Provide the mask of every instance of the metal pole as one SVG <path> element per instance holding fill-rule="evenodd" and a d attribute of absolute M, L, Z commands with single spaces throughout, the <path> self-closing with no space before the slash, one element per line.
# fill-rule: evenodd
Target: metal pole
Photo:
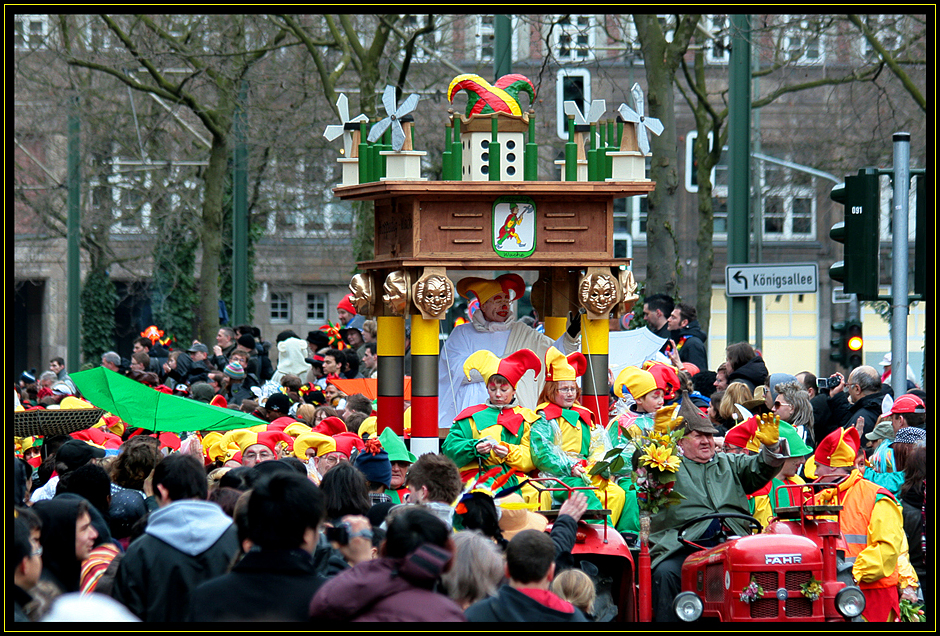
<path fill-rule="evenodd" d="M 511 17 L 508 15 L 494 15 L 494 69 L 495 79 L 511 73 L 511 62 L 512 64 L 511 45 Z"/>
<path fill-rule="evenodd" d="M 71 101 L 68 119 L 68 156 L 67 160 L 68 180 L 67 254 L 67 367 L 70 372 L 76 372 L 80 367 L 81 362 L 80 303 L 81 282 L 80 267 L 80 238 L 81 216 L 80 199 L 81 195 L 80 170 L 80 135 L 79 100 L 76 95 Z"/>
<path fill-rule="evenodd" d="M 763 223 L 763 194 L 762 190 L 763 184 L 761 162 L 755 158 L 754 153 L 760 153 L 761 149 L 760 118 L 760 110 L 751 110 L 752 124 L 752 145 L 754 152 L 750 152 L 754 169 L 753 173 L 757 179 L 757 186 L 754 190 L 754 223 L 755 263 L 762 263 L 763 257 L 762 253 Z M 762 294 L 754 297 L 755 305 L 755 327 L 754 346 L 758 349 L 762 349 L 764 306 Z M 752 80 L 752 99 L 758 99 L 760 95 L 758 76 Z M 759 71 L 759 58 L 755 55 L 752 60 L 752 71 Z"/>
<path fill-rule="evenodd" d="M 751 92 L 750 73 L 750 32 L 749 15 L 732 15 L 730 19 L 732 42 L 729 70 L 729 198 L 728 213 L 729 219 L 728 264 L 748 264 L 749 240 L 749 186 L 750 168 L 749 164 Z M 728 298 L 727 344 L 748 340 L 749 296 Z"/>
<path fill-rule="evenodd" d="M 892 359 L 891 384 L 895 398 L 907 392 L 907 320 L 909 308 L 908 299 L 908 227 L 910 172 L 910 134 L 906 132 L 898 132 L 893 135 L 894 155 L 894 200 L 893 215 L 892 310 L 891 325 Z"/>
<path fill-rule="evenodd" d="M 246 121 L 247 81 L 243 81 L 241 86 L 233 124 L 235 136 L 233 175 L 233 223 L 232 290 L 232 320 L 234 325 L 244 324 L 248 322 L 248 222 L 247 199 L 247 166 Z"/>

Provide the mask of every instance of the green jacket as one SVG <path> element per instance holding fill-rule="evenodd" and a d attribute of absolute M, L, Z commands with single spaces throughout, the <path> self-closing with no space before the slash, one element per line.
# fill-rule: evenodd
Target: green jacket
<path fill-rule="evenodd" d="M 765 486 L 779 471 L 785 458 L 762 446 L 760 453 L 752 456 L 719 453 L 707 463 L 697 463 L 682 456 L 674 490 L 685 498 L 663 510 L 651 518 L 650 553 L 653 567 L 682 548 L 678 540 L 678 530 L 685 522 L 708 514 L 729 513 L 751 515 L 747 495 Z M 686 533 L 687 538 L 693 541 L 704 533 L 712 521 L 706 520 L 690 527 Z M 743 536 L 746 532 L 747 524 L 738 519 L 730 519 L 726 524 Z"/>

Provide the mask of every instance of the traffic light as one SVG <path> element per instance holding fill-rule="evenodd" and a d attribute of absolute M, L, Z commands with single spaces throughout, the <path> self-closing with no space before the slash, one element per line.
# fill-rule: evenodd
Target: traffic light
<path fill-rule="evenodd" d="M 860 322 L 856 320 L 847 322 L 845 333 L 846 365 L 849 371 L 863 364 L 863 347 L 862 326 Z"/>
<path fill-rule="evenodd" d="M 835 322 L 831 324 L 832 336 L 830 343 L 831 347 L 830 352 L 830 360 L 846 367 L 848 357 L 845 345 L 846 341 L 845 335 L 847 330 L 847 323 L 843 322 Z"/>
<path fill-rule="evenodd" d="M 880 227 L 879 219 L 880 204 L 878 171 L 874 168 L 859 169 L 857 176 L 847 176 L 844 184 L 837 185 L 831 190 L 830 199 L 844 205 L 844 221 L 831 226 L 830 238 L 844 245 L 844 258 L 830 266 L 830 278 L 843 283 L 844 293 L 857 295 L 860 300 L 878 300 Z"/>

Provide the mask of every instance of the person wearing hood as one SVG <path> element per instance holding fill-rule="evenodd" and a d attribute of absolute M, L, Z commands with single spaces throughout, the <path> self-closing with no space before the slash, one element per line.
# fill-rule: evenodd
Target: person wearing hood
<path fill-rule="evenodd" d="M 42 523 L 40 541 L 42 545 L 43 569 L 41 579 L 52 582 L 64 593 L 78 591 L 80 587 L 81 565 L 94 547 L 99 534 L 92 523 L 91 506 L 84 498 L 60 496 L 46 501 L 37 502 L 32 509 L 39 517 Z"/>
<path fill-rule="evenodd" d="M 370 622 L 464 622 L 466 618 L 458 605 L 444 593 L 440 585 L 440 576 L 450 567 L 454 548 L 451 533 L 444 523 L 426 510 L 416 508 L 406 510 L 396 516 L 389 525 L 386 538 L 379 548 L 379 558 L 362 562 L 340 573 L 321 586 L 310 602 L 310 618 L 317 621 Z"/>
<path fill-rule="evenodd" d="M 748 342 L 740 342 L 729 345 L 726 349 L 726 361 L 728 373 L 728 384 L 739 382 L 746 384 L 753 392 L 757 386 L 765 384 L 769 374 L 766 366 L 762 358 Z"/>
<path fill-rule="evenodd" d="M 224 574 L 239 549 L 237 532 L 231 518 L 216 505 L 207 501 L 208 487 L 203 465 L 191 455 L 173 454 L 163 459 L 154 469 L 153 486 L 160 508 L 150 515 L 143 535 L 131 543 L 116 572 L 111 595 L 145 622 L 169 622 L 185 620 L 189 614 L 193 590 L 202 582 Z"/>
<path fill-rule="evenodd" d="M 700 369 L 708 369 L 706 343 L 707 335 L 701 330 L 697 317 L 697 311 L 694 306 L 684 303 L 677 303 L 668 318 L 667 325 L 681 362 L 690 362 Z"/>
<path fill-rule="evenodd" d="M 197 622 L 236 621 L 307 621 L 310 598 L 326 579 L 316 572 L 313 555 L 318 543 L 321 522 L 325 511 L 323 495 L 315 485 L 300 474 L 292 474 L 288 469 L 262 478 L 254 484 L 247 505 L 247 533 L 253 547 L 228 573 L 199 585 L 194 592 L 189 620 Z"/>
<path fill-rule="evenodd" d="M 285 375 L 293 374 L 305 379 L 312 366 L 305 361 L 308 354 L 308 342 L 298 337 L 290 336 L 283 339 L 277 339 L 278 360 L 277 366 L 271 381 L 279 385 Z"/>

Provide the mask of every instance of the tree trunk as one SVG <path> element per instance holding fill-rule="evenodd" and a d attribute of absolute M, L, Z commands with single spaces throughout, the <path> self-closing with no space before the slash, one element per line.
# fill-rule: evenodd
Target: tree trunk
<path fill-rule="evenodd" d="M 223 195 L 229 155 L 228 139 L 214 135 L 207 168 L 204 176 L 205 184 L 201 226 L 199 232 L 202 249 L 202 256 L 199 279 L 199 303 L 197 319 L 198 325 L 197 330 L 198 338 L 208 346 L 214 344 L 214 338 L 219 326 L 219 271 L 221 260 L 223 220 Z"/>

